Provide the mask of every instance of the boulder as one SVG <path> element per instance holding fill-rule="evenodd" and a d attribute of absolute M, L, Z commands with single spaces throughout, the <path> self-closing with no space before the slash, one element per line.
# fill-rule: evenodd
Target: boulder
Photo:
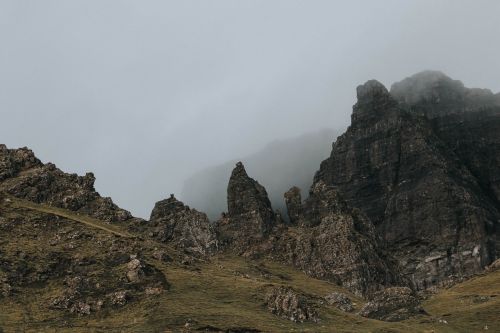
<path fill-rule="evenodd" d="M 267 308 L 271 313 L 294 322 L 298 322 L 302 323 L 307 321 L 318 322 L 319 320 L 318 314 L 313 301 L 309 296 L 294 290 L 290 287 L 281 286 L 272 288 L 266 295 L 266 299 L 265 300 Z"/>

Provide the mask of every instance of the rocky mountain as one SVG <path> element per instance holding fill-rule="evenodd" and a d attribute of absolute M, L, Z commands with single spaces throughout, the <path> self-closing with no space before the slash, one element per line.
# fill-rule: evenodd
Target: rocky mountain
<path fill-rule="evenodd" d="M 341 332 L 468 332 L 500 328 L 500 270 L 500 106 L 498 96 L 487 90 L 470 89 L 438 72 L 422 72 L 393 85 L 390 91 L 373 79 L 358 87 L 349 129 L 333 143 L 330 157 L 322 162 L 306 195 L 293 182 L 282 193 L 289 219 L 284 219 L 263 185 L 239 161 L 233 168 L 225 189 L 228 210 L 212 223 L 205 214 L 184 204 L 173 195 L 156 203 L 149 220 L 137 219 L 94 190 L 94 175 L 66 174 L 51 163 L 43 164 L 28 148 L 10 149 L 0 144 L 0 332 L 38 331 L 185 332 L 285 332 L 290 331 Z"/>
<path fill-rule="evenodd" d="M 466 89 L 461 82 L 452 80 L 440 72 L 423 72 L 394 84 L 390 92 L 378 81 L 369 81 L 357 88 L 358 101 L 353 108 L 351 127 L 335 142 L 330 157 L 321 163 L 320 170 L 316 173 L 314 183 L 325 183 L 335 187 L 344 195 L 347 203 L 362 210 L 371 220 L 402 268 L 403 275 L 412 281 L 414 286 L 421 289 L 459 279 L 480 271 L 499 255 L 499 225 L 500 211 L 498 183 L 500 163 L 500 105 L 495 102 L 493 94 L 486 90 Z"/>

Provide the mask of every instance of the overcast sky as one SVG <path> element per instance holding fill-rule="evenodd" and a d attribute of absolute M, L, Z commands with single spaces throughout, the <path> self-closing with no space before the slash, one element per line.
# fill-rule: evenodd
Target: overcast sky
<path fill-rule="evenodd" d="M 437 1 L 290 1 L 254 0 L 144 1 L 0 0 L 0 142 L 12 147 L 29 146 L 45 162 L 51 161 L 66 172 L 95 172 L 97 191 L 140 216 L 147 217 L 155 201 L 180 191 L 184 179 L 204 167 L 249 154 L 271 141 L 325 128 L 343 128 L 348 125 L 357 85 L 373 78 L 387 85 L 424 69 L 438 69 L 470 86 L 500 91 L 500 1 Z"/>

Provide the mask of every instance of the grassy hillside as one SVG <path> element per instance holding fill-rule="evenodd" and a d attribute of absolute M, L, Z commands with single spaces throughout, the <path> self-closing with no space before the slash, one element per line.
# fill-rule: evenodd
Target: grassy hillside
<path fill-rule="evenodd" d="M 429 314 L 398 323 L 389 323 L 362 318 L 354 313 L 346 313 L 324 303 L 319 310 L 320 322 L 299 324 L 274 316 L 264 306 L 264 294 L 270 286 L 286 285 L 310 295 L 320 298 L 333 291 L 341 291 L 349 295 L 358 309 L 364 304 L 362 300 L 330 283 L 314 279 L 295 269 L 266 260 L 249 260 L 228 255 L 219 255 L 208 261 L 196 260 L 161 244 L 135 237 L 123 228 L 63 210 L 13 199 L 0 198 L 0 275 L 13 267 L 26 267 L 24 275 L 31 278 L 15 286 L 11 296 L 0 297 L 0 327 L 5 332 L 175 332 L 219 331 L 244 332 L 251 329 L 266 332 L 480 332 L 487 326 L 489 332 L 500 332 L 500 271 L 482 275 L 448 289 L 442 290 L 424 302 L 424 307 Z M 169 285 L 159 294 L 149 295 L 136 291 L 125 305 L 108 307 L 87 315 L 72 314 L 49 306 L 52 299 L 62 291 L 66 274 L 79 274 L 98 278 L 103 295 L 113 286 L 135 290 L 131 284 L 123 281 L 123 264 L 110 264 L 118 254 L 135 254 L 164 275 Z M 76 261 L 80 263 L 63 272 L 51 274 L 47 269 L 58 270 L 52 254 L 58 254 L 62 260 Z M 159 260 L 152 254 L 159 250 L 165 251 L 172 260 Z M 53 242 L 58 234 L 62 241 Z M 40 278 L 40 274 L 45 274 L 47 278 Z"/>

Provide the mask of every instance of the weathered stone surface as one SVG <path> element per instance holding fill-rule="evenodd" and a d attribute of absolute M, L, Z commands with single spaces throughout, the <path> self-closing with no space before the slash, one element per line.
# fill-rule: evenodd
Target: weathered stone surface
<path fill-rule="evenodd" d="M 399 321 L 404 320 L 416 315 L 425 314 L 425 312 L 421 306 L 418 298 L 408 287 L 393 287 L 377 292 L 374 296 L 360 311 L 359 314 L 364 317 L 387 321 Z"/>
<path fill-rule="evenodd" d="M 350 312 L 354 310 L 353 304 L 351 300 L 346 294 L 338 292 L 334 292 L 329 294 L 324 297 L 326 301 L 329 305 L 333 305 L 337 307 L 339 309 L 345 312 Z"/>
<path fill-rule="evenodd" d="M 272 288 L 266 295 L 265 303 L 268 309 L 271 313 L 294 322 L 301 322 L 310 321 L 315 322 L 319 321 L 318 314 L 313 301 L 306 295 L 298 292 L 289 287 L 280 286 Z"/>
<path fill-rule="evenodd" d="M 228 186 L 228 213 L 224 215 L 217 223 L 217 227 L 220 239 L 223 246 L 231 246 L 241 252 L 253 245 L 257 244 L 269 235 L 274 226 L 282 222 L 273 210 L 265 188 L 256 181 L 248 176 L 242 163 L 238 162 L 231 175 Z"/>
<path fill-rule="evenodd" d="M 411 82 L 393 86 L 395 98 L 379 83 L 370 81 L 358 88 L 358 103 L 353 107 L 352 122 L 348 129 L 334 144 L 330 158 L 322 162 L 320 169 L 315 176 L 315 183 L 323 182 L 338 189 L 349 204 L 362 210 L 374 224 L 395 258 L 399 260 L 402 272 L 418 289 L 446 283 L 451 280 L 478 272 L 498 255 L 499 206 L 498 189 L 500 114 L 495 108 L 483 111 L 485 103 L 475 108 L 468 106 L 469 99 L 456 96 L 476 94 L 460 88 L 460 84 L 450 79 L 441 80 L 438 75 L 437 83 L 427 86 L 426 79 L 415 96 L 407 94 L 413 90 Z M 476 144 L 484 140 L 484 144 Z"/>
<path fill-rule="evenodd" d="M 17 197 L 38 203 L 43 203 L 84 213 L 105 221 L 113 221 L 118 222 L 128 220 L 132 218 L 131 214 L 115 205 L 110 198 L 103 198 L 95 191 L 94 186 L 95 177 L 92 173 L 88 173 L 84 176 L 64 173 L 51 163 L 43 164 L 35 157 L 32 151 L 26 148 L 14 149 L 7 149 L 3 144 L 0 148 L 0 191 L 4 191 Z"/>
<path fill-rule="evenodd" d="M 150 220 L 146 227 L 148 232 L 152 237 L 161 241 L 173 244 L 178 249 L 180 249 L 188 253 L 204 256 L 214 253 L 217 249 L 218 243 L 215 232 L 206 215 L 188 207 L 171 195 L 170 198 L 157 202 L 151 214 Z"/>
<path fill-rule="evenodd" d="M 382 247 L 373 225 L 360 210 L 350 208 L 334 188 L 319 180 L 311 189 L 309 196 L 303 204 L 301 209 L 302 213 L 299 218 L 299 227 L 277 232 L 269 241 L 266 249 L 271 256 L 292 264 L 312 276 L 332 281 L 347 288 L 358 295 L 363 296 L 369 295 L 380 289 L 394 284 L 399 281 L 398 270 Z"/>

